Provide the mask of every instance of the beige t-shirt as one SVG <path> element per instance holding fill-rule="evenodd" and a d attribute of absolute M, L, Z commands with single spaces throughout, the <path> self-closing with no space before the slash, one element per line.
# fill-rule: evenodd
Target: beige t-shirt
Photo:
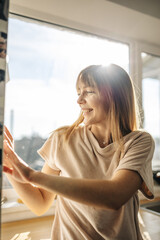
<path fill-rule="evenodd" d="M 151 162 L 154 150 L 154 142 L 149 133 L 142 131 L 135 131 L 130 133 L 124 137 L 124 150 L 122 155 L 119 148 L 114 143 L 110 144 L 104 148 L 101 148 L 89 128 L 84 126 L 79 126 L 71 136 L 69 142 L 65 145 L 62 135 L 62 131 L 55 131 L 49 138 L 38 152 L 48 164 L 52 168 L 56 170 L 61 170 L 60 175 L 66 177 L 80 178 L 97 179 L 110 179 L 117 170 L 126 169 L 137 171 L 144 181 L 142 192 L 147 198 L 153 198 L 153 180 L 152 175 Z M 122 206 L 119 210 L 112 210 L 100 209 L 75 202 L 66 198 L 59 196 L 57 198 L 55 216 L 52 231 L 52 240 L 100 240 L 104 239 L 109 240 L 143 240 L 139 228 L 138 217 L 139 203 L 137 193 L 135 193 L 127 203 Z"/>

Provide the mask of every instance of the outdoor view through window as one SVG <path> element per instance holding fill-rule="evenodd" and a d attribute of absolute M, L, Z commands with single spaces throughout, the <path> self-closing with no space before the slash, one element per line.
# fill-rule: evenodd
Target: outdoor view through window
<path fill-rule="evenodd" d="M 40 23 L 36 21 L 27 20 L 23 18 L 15 18 L 11 17 L 9 20 L 8 47 L 9 66 L 8 64 L 9 74 L 9 80 L 6 86 L 5 117 L 5 124 L 11 132 L 15 140 L 15 149 L 19 156 L 27 162 L 33 168 L 40 170 L 44 162 L 36 152 L 42 145 L 51 132 L 58 127 L 71 124 L 76 120 L 79 114 L 80 110 L 77 104 L 77 95 L 75 85 L 78 73 L 85 67 L 92 64 L 108 64 L 111 62 L 121 65 L 128 73 L 129 65 L 129 50 L 128 45 L 111 41 L 77 31 L 72 31 L 63 27 L 59 27 L 49 24 Z M 3 179 L 3 186 L 6 188 L 10 186 L 5 177 Z"/>
<path fill-rule="evenodd" d="M 149 132 L 150 132 L 154 139 L 155 143 L 155 150 L 153 159 L 152 164 L 153 170 L 158 171 L 160 170 L 160 57 L 152 55 L 146 53 L 142 53 L 141 58 L 142 56 L 142 68 L 143 76 L 142 85 L 142 89 L 144 116 L 144 128 Z"/>

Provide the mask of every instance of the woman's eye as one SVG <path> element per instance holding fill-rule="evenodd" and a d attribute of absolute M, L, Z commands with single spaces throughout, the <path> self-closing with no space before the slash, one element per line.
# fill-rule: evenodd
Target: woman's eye
<path fill-rule="evenodd" d="M 78 97 L 81 95 L 86 96 L 84 95 L 95 93 L 95 92 L 91 90 L 92 91 L 87 90 L 89 91 L 85 91 L 81 93 L 77 93 Z"/>
<path fill-rule="evenodd" d="M 85 91 L 88 93 L 94 93 L 94 91 Z"/>

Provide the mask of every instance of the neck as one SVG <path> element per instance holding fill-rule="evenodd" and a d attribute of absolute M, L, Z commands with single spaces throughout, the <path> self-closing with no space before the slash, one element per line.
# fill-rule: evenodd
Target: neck
<path fill-rule="evenodd" d="M 110 142 L 110 128 L 107 126 L 103 127 L 91 126 L 91 131 L 97 140 L 100 146 L 103 147 L 107 146 Z"/>

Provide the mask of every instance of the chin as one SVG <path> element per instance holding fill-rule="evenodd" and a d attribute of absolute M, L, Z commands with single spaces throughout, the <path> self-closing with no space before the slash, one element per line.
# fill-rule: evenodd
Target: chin
<path fill-rule="evenodd" d="M 85 126 L 89 126 L 90 125 L 89 121 L 85 121 L 85 119 L 83 122 Z"/>
<path fill-rule="evenodd" d="M 90 126 L 95 123 L 92 121 L 83 121 L 84 125 L 86 126 Z"/>

